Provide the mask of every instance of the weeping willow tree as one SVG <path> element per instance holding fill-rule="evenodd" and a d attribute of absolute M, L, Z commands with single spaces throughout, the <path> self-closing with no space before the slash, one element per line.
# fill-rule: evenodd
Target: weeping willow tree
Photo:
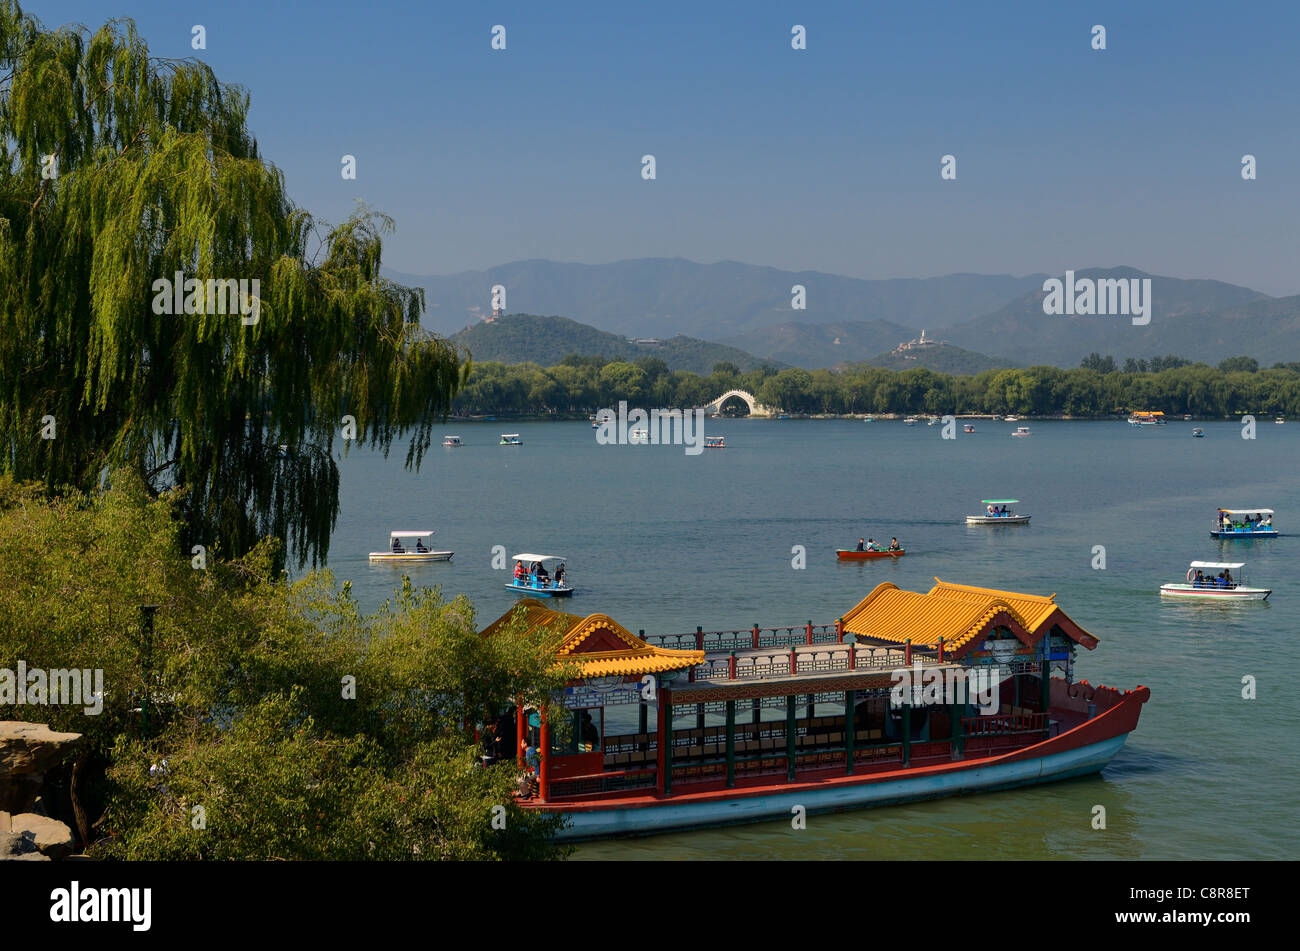
<path fill-rule="evenodd" d="M 363 208 L 340 226 L 326 227 L 289 201 L 282 173 L 263 159 L 247 126 L 248 96 L 198 61 L 153 58 L 131 20 L 113 20 L 95 32 L 80 26 L 49 31 L 11 0 L 0 0 L 0 472 L 58 488 L 94 489 L 111 468 L 135 469 L 155 491 L 182 488 L 190 544 L 204 544 L 238 556 L 268 534 L 283 539 L 301 564 L 323 560 L 339 505 L 335 440 L 354 438 L 388 452 L 395 439 L 410 439 L 405 464 L 418 467 L 436 420 L 444 416 L 469 367 L 450 344 L 420 329 L 424 292 L 381 278 L 382 237 L 393 227 L 388 217 Z"/>

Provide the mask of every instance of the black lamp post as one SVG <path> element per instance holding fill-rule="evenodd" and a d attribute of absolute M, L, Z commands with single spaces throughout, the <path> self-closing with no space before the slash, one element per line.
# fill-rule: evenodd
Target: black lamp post
<path fill-rule="evenodd" d="M 141 662 L 144 678 L 144 694 L 142 700 L 142 738 L 147 739 L 150 696 L 150 678 L 154 614 L 158 610 L 158 605 L 140 605 L 141 617 Z"/>

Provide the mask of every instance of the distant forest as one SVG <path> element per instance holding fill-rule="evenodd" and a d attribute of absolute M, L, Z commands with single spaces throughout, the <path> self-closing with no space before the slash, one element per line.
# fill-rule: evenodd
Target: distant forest
<path fill-rule="evenodd" d="M 1127 361 L 1119 367 L 1112 357 L 1092 353 L 1075 369 L 1041 366 L 986 371 L 973 376 L 948 375 L 920 368 L 897 371 L 862 365 L 833 370 L 775 369 L 769 366 L 743 373 L 733 364 L 717 363 L 709 376 L 670 370 L 662 360 L 648 357 L 629 362 L 574 355 L 547 369 L 535 364 L 476 363 L 468 381 L 452 403 L 456 415 L 557 416 L 594 413 L 601 408 L 614 408 L 621 399 L 641 408 L 690 408 L 704 405 L 730 389 L 748 390 L 761 403 L 793 414 L 982 413 L 1103 417 L 1144 409 L 1212 418 L 1247 414 L 1280 414 L 1300 417 L 1300 363 L 1277 364 L 1265 370 L 1251 357 L 1233 357 L 1214 367 L 1169 356 Z M 734 409 L 746 411 L 737 400 Z"/>

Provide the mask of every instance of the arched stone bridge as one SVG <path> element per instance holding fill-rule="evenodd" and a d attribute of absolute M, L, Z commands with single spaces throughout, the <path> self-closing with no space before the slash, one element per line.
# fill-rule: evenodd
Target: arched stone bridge
<path fill-rule="evenodd" d="M 732 397 L 737 397 L 744 401 L 747 405 L 750 415 L 755 416 L 768 416 L 773 414 L 772 410 L 757 401 L 751 393 L 743 390 L 735 389 L 728 391 L 704 406 L 703 408 L 707 414 L 719 413 L 723 404 Z"/>

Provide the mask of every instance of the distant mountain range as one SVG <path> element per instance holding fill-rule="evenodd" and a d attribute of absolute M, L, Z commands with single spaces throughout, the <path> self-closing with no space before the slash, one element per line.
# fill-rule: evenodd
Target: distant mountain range
<path fill-rule="evenodd" d="M 595 266 L 539 260 L 514 262 L 485 270 L 442 276 L 425 276 L 386 271 L 396 281 L 426 288 L 429 308 L 425 323 L 440 334 L 451 334 L 491 313 L 491 288 L 500 283 L 506 290 L 506 310 L 513 313 L 558 314 L 624 336 L 669 337 L 682 332 L 719 341 L 779 323 L 824 323 L 886 320 L 910 329 L 903 340 L 921 329 L 936 329 L 989 312 L 1041 286 L 1045 275 L 1026 276 L 958 274 L 922 279 L 863 280 L 809 271 L 796 272 L 732 262 L 701 264 L 681 259 L 636 259 Z M 806 309 L 793 310 L 791 288 L 804 286 Z"/>
<path fill-rule="evenodd" d="M 1300 314 L 1300 298 L 1276 299 L 1247 288 L 1210 280 L 1187 280 L 1156 276 L 1129 267 L 1078 270 L 1075 279 L 1122 278 L 1151 278 L 1151 323 L 1136 327 L 1129 316 L 1050 316 L 1044 313 L 1042 286 L 993 312 L 945 330 L 941 336 L 955 346 L 1016 361 L 1022 365 L 1037 364 L 1075 366 L 1090 352 L 1113 355 L 1118 359 L 1170 354 L 1214 364 L 1229 356 L 1250 355 L 1265 363 L 1300 359 L 1300 333 L 1296 333 Z"/>
<path fill-rule="evenodd" d="M 891 321 L 875 320 L 837 323 L 782 323 L 724 339 L 726 343 L 752 353 L 764 355 L 792 365 L 811 369 L 835 366 L 842 363 L 862 362 L 917 336 L 915 331 Z"/>
<path fill-rule="evenodd" d="M 504 284 L 510 311 L 559 314 L 586 328 L 581 336 L 558 332 L 547 341 L 474 337 L 479 353 L 525 354 L 544 364 L 557 348 L 577 352 L 632 359 L 644 353 L 628 348 L 626 337 L 667 339 L 689 332 L 691 339 L 672 344 L 679 367 L 709 371 L 713 362 L 728 361 L 743 367 L 766 362 L 816 368 L 863 362 L 917 364 L 916 352 L 894 359 L 895 347 L 924 331 L 955 349 L 925 356 L 968 367 L 1047 365 L 1072 367 L 1092 351 L 1124 360 L 1170 354 L 1214 364 L 1228 356 L 1249 355 L 1267 366 L 1279 361 L 1300 361 L 1300 297 L 1273 298 L 1251 289 L 1214 280 L 1193 280 L 1156 276 L 1128 267 L 1079 269 L 1075 279 L 1151 279 L 1152 309 L 1150 324 L 1135 327 L 1128 316 L 1053 316 L 1043 312 L 1045 275 L 1012 276 L 959 274 L 925 279 L 865 280 L 724 262 L 705 265 L 679 259 L 642 259 L 596 266 L 525 260 L 486 270 L 434 278 L 390 272 L 393 279 L 427 288 L 429 307 L 426 324 L 444 335 L 479 323 L 489 310 L 492 285 Z M 807 309 L 791 310 L 791 286 L 805 287 Z M 710 341 L 724 350 L 705 351 Z"/>
<path fill-rule="evenodd" d="M 708 375 L 717 362 L 730 362 L 743 372 L 755 369 L 766 363 L 782 370 L 786 364 L 758 358 L 732 347 L 679 335 L 667 339 L 634 341 L 562 317 L 519 314 L 502 316 L 490 322 L 482 322 L 450 336 L 452 342 L 468 350 L 475 362 L 494 361 L 505 363 L 535 362 L 542 366 L 553 366 L 571 354 L 598 356 L 631 362 L 643 357 L 658 357 L 671 369 Z"/>

